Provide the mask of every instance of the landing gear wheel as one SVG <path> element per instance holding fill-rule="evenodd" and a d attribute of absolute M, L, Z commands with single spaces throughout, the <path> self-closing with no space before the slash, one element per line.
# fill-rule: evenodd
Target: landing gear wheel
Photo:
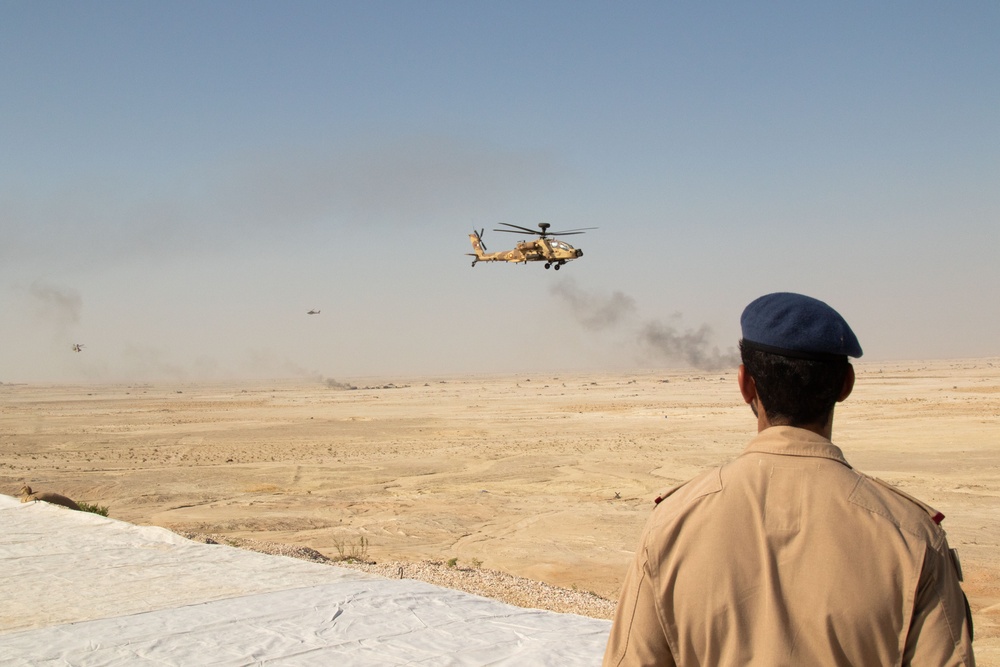
<path fill-rule="evenodd" d="M 559 270 L 561 268 L 562 264 L 556 264 L 554 267 L 555 270 Z"/>
<path fill-rule="evenodd" d="M 545 269 L 549 269 L 551 267 L 551 263 L 545 263 L 544 266 Z M 558 268 L 558 267 L 559 266 L 555 267 Z"/>

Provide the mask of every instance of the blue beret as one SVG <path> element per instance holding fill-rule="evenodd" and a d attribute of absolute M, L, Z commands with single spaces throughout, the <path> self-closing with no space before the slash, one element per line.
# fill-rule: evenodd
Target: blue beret
<path fill-rule="evenodd" d="M 824 360 L 847 356 L 862 357 L 862 350 L 857 338 L 843 317 L 826 303 L 810 297 L 794 293 L 780 292 L 758 297 L 746 307 L 741 317 L 742 334 L 744 343 L 761 350 L 795 358 Z"/>

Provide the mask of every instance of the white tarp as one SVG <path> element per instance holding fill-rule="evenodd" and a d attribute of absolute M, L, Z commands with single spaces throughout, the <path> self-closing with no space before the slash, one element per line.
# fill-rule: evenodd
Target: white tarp
<path fill-rule="evenodd" d="M 412 580 L 388 580 L 344 568 L 189 541 L 163 529 L 137 526 L 40 502 L 24 503 L 0 494 L 0 661 L 5 665 L 257 665 L 599 665 L 610 626 L 608 621 L 522 608 Z"/>

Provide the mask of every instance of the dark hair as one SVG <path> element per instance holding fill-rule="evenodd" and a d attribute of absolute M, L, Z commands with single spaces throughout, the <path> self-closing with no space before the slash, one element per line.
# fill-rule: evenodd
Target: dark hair
<path fill-rule="evenodd" d="M 747 372 L 754 380 L 758 394 L 771 424 L 802 426 L 824 423 L 828 418 L 841 392 L 849 364 L 846 356 L 824 361 L 793 358 L 757 349 L 741 340 L 739 345 L 743 364 Z"/>

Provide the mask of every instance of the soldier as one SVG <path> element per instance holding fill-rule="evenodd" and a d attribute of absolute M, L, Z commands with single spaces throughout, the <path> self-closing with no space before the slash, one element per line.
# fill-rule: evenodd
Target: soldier
<path fill-rule="evenodd" d="M 758 433 L 739 457 L 660 496 L 645 529 L 623 585 L 603 665 L 760 665 L 770 667 L 781 665 L 974 665 L 971 613 L 960 585 L 961 573 L 956 553 L 948 547 L 940 513 L 880 481 L 854 470 L 831 440 L 834 406 L 850 395 L 856 378 L 848 357 L 861 357 L 862 349 L 846 321 L 827 304 L 803 295 L 776 292 L 756 299 L 743 311 L 739 388 L 757 420 Z"/>

